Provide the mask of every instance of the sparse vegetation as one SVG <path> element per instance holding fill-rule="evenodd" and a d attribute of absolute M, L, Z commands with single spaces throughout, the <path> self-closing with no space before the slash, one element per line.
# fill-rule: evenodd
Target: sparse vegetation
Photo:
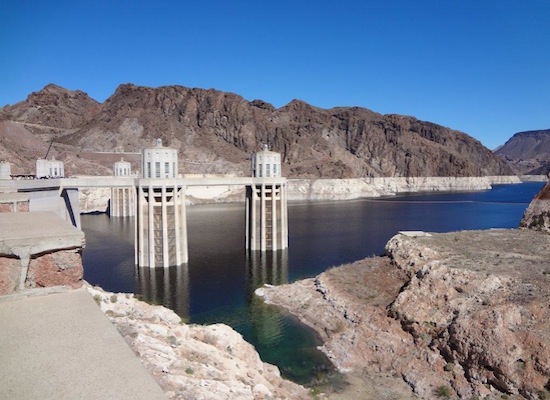
<path fill-rule="evenodd" d="M 189 367 L 185 369 L 185 372 L 190 375 L 194 374 L 194 370 L 191 368 Z"/>
<path fill-rule="evenodd" d="M 447 399 L 451 398 L 452 392 L 451 388 L 446 385 L 440 385 L 435 389 L 434 393 L 438 398 L 442 398 Z"/>
<path fill-rule="evenodd" d="M 450 362 L 446 364 L 444 368 L 445 371 L 449 372 L 453 371 L 455 366 L 454 363 Z"/>
<path fill-rule="evenodd" d="M 118 296 L 116 294 L 112 294 L 110 297 L 110 302 L 112 303 L 116 303 L 118 299 Z"/>
<path fill-rule="evenodd" d="M 100 295 L 99 294 L 95 294 L 93 297 L 93 299 L 96 303 L 96 304 L 100 305 L 102 299 Z"/>

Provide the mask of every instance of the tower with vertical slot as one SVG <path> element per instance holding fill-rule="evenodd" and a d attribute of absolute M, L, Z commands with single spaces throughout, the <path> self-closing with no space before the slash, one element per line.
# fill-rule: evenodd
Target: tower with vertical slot
<path fill-rule="evenodd" d="M 188 262 L 186 217 L 185 206 L 185 188 L 181 179 L 177 180 L 178 160 L 177 150 L 163 146 L 161 139 L 157 139 L 155 147 L 142 150 L 142 176 L 138 181 L 136 192 L 137 202 L 135 242 L 136 264 L 140 266 L 153 268 L 180 265 Z"/>
<path fill-rule="evenodd" d="M 246 249 L 254 251 L 280 250 L 288 248 L 288 225 L 286 183 L 286 179 L 281 176 L 281 154 L 269 150 L 268 146 L 264 145 L 263 150 L 253 154 L 251 168 L 254 183 L 246 188 Z"/>
<path fill-rule="evenodd" d="M 136 195 L 134 187 L 113 187 L 111 190 L 111 200 L 109 210 L 111 217 L 121 217 L 134 216 L 136 207 Z M 114 167 L 114 177 L 131 177 L 131 166 L 130 162 L 125 161 L 122 157 L 120 161 L 115 162 Z"/>

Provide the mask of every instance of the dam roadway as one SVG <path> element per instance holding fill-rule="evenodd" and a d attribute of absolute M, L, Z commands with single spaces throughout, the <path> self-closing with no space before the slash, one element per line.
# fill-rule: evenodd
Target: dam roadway
<path fill-rule="evenodd" d="M 286 178 L 278 177 L 269 178 L 237 177 L 219 177 L 197 178 L 170 178 L 166 179 L 158 178 L 151 179 L 128 177 L 98 176 L 92 177 L 82 177 L 51 179 L 32 179 L 6 180 L 1 182 L 1 186 L 15 189 L 20 192 L 30 192 L 34 191 L 60 189 L 110 188 L 137 187 L 140 180 L 142 186 L 146 186 L 150 182 L 152 186 L 176 184 L 179 186 L 190 187 L 213 186 L 245 186 L 266 184 L 266 185 L 286 183 Z"/>

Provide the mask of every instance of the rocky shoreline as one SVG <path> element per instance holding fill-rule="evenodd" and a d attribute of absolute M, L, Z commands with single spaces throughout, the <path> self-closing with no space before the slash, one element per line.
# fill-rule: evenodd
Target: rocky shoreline
<path fill-rule="evenodd" d="M 246 342 L 241 335 L 225 324 L 217 324 L 205 326 L 185 324 L 173 311 L 161 306 L 154 306 L 138 300 L 131 294 L 106 292 L 97 287 L 88 286 L 88 291 L 150 373 L 169 399 L 249 400 L 272 399 L 311 399 L 308 389 L 282 378 L 277 367 L 263 362 L 252 345 Z"/>
<path fill-rule="evenodd" d="M 368 259 L 329 270 L 318 276 L 288 285 L 260 288 L 255 292 L 268 303 L 284 307 L 318 332 L 324 340 L 323 350 L 340 371 L 371 384 L 370 395 L 362 398 L 430 398 L 457 396 L 461 398 L 497 398 L 501 396 L 537 399 L 548 395 L 550 372 L 550 315 L 548 308 L 550 296 L 550 236 L 544 233 L 525 230 L 458 231 L 446 234 L 398 234 L 387 243 L 387 256 Z"/>

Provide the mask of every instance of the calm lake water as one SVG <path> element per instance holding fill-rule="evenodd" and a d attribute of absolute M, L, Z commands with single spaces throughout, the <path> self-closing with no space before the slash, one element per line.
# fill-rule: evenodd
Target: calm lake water
<path fill-rule="evenodd" d="M 248 255 L 244 246 L 244 204 L 203 205 L 188 207 L 189 264 L 178 267 L 151 269 L 134 267 L 133 218 L 110 218 L 106 215 L 82 215 L 82 224 L 86 237 L 86 247 L 83 253 L 86 280 L 109 291 L 135 293 L 144 300 L 169 307 L 189 322 L 205 324 L 221 322 L 230 325 L 255 346 L 264 361 L 277 365 L 285 376 L 297 382 L 307 384 L 330 368 L 330 364 L 316 348 L 319 343 L 313 332 L 282 311 L 264 304 L 253 296 L 254 290 L 265 283 L 281 284 L 316 275 L 330 267 L 383 253 L 385 243 L 400 230 L 422 230 L 432 232 L 479 229 L 517 227 L 525 209 L 533 197 L 542 187 L 543 183 L 525 183 L 514 185 L 500 185 L 489 191 L 460 193 L 412 194 L 380 199 L 289 203 L 289 250 Z"/>

